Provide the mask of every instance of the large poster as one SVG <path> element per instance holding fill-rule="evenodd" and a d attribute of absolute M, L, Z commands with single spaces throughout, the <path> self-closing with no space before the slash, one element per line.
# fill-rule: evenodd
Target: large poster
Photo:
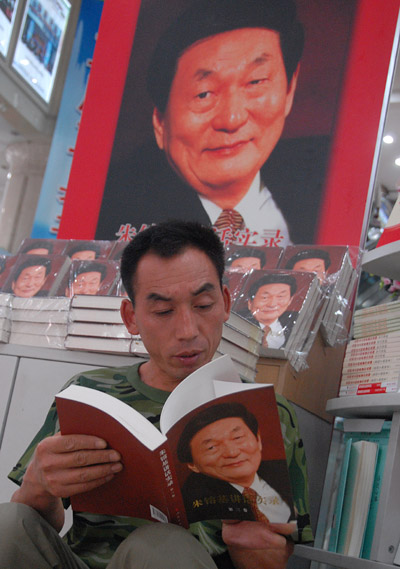
<path fill-rule="evenodd" d="M 123 82 L 117 109 L 112 103 L 108 108 L 115 126 L 109 124 L 108 154 L 97 155 L 81 145 L 74 161 L 59 236 L 129 240 L 142 227 L 169 218 L 195 219 L 216 226 L 226 242 L 276 245 L 317 242 L 359 244 L 389 61 L 391 54 L 399 2 L 394 0 L 381 4 L 374 0 L 282 0 L 278 3 L 271 0 L 175 0 L 167 4 L 158 0 L 142 0 L 130 59 L 121 63 Z M 97 187 L 90 186 L 90 213 L 85 205 L 87 171 L 95 173 Z M 375 97 L 354 101 L 354 93 L 365 85 L 366 77 Z M 356 152 L 342 154 L 355 128 L 360 134 Z M 96 138 L 94 115 L 88 116 L 86 134 Z M 97 118 L 106 111 L 95 104 L 95 84 L 92 84 L 91 112 L 97 107 Z M 366 112 L 368 128 L 360 122 L 359 112 Z M 346 172 L 345 184 L 338 185 L 338 173 Z M 97 72 L 97 90 L 100 84 L 100 63 Z M 108 34 L 108 50 L 113 45 Z M 379 49 L 373 42 L 379 36 Z M 131 7 L 132 22 L 136 14 Z M 382 25 L 386 31 L 382 42 Z"/>

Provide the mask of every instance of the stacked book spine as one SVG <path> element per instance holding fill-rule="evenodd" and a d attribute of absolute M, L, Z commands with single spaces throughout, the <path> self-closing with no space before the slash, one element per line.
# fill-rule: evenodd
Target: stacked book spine
<path fill-rule="evenodd" d="M 343 365 L 339 396 L 362 395 L 395 392 L 400 390 L 400 301 L 359 310 L 355 312 L 354 334 L 355 339 L 350 342 L 347 347 Z"/>

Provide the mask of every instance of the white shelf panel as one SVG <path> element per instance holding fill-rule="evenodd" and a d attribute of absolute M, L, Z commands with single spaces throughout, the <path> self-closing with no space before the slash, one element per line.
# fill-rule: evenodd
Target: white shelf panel
<path fill-rule="evenodd" d="M 400 410 L 400 393 L 383 393 L 383 394 L 342 397 L 332 399 L 327 402 L 326 411 L 333 415 L 346 418 L 351 417 L 391 417 L 394 412 Z"/>
<path fill-rule="evenodd" d="M 375 275 L 382 276 L 398 280 L 400 277 L 400 241 L 396 241 L 366 252 L 363 257 L 362 265 L 362 269 L 367 272 L 371 273 Z"/>
<path fill-rule="evenodd" d="M 340 554 L 334 553 L 304 545 L 295 545 L 294 551 L 294 555 L 300 557 L 326 564 L 334 568 L 353 569 L 394 569 L 395 566 L 384 563 L 346 556 Z"/>

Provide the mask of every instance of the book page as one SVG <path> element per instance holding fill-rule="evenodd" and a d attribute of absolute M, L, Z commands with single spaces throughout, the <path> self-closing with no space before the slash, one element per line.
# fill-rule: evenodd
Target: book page
<path fill-rule="evenodd" d="M 161 432 L 165 434 L 177 421 L 189 412 L 199 406 L 215 398 L 215 394 L 213 380 L 236 383 L 243 386 L 239 375 L 234 365 L 229 356 L 226 355 L 216 359 L 195 371 L 177 386 L 168 398 L 160 416 L 160 426 Z"/>

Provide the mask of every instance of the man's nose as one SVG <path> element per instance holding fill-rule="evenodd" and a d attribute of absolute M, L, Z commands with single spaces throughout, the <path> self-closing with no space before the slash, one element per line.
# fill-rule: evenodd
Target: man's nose
<path fill-rule="evenodd" d="M 237 456 L 240 452 L 240 450 L 237 445 L 234 441 L 226 441 L 223 448 L 223 453 L 225 457 L 233 457 Z"/>
<path fill-rule="evenodd" d="M 233 90 L 226 94 L 220 100 L 217 111 L 214 117 L 213 124 L 214 129 L 226 132 L 234 132 L 246 123 L 248 116 L 248 111 L 246 107 L 246 100 L 243 94 L 242 94 L 237 90 Z"/>
<path fill-rule="evenodd" d="M 178 313 L 175 325 L 176 325 L 176 334 L 178 339 L 187 340 L 191 340 L 197 337 L 198 333 L 198 327 L 195 315 L 192 310 L 188 309 L 183 309 Z"/>

